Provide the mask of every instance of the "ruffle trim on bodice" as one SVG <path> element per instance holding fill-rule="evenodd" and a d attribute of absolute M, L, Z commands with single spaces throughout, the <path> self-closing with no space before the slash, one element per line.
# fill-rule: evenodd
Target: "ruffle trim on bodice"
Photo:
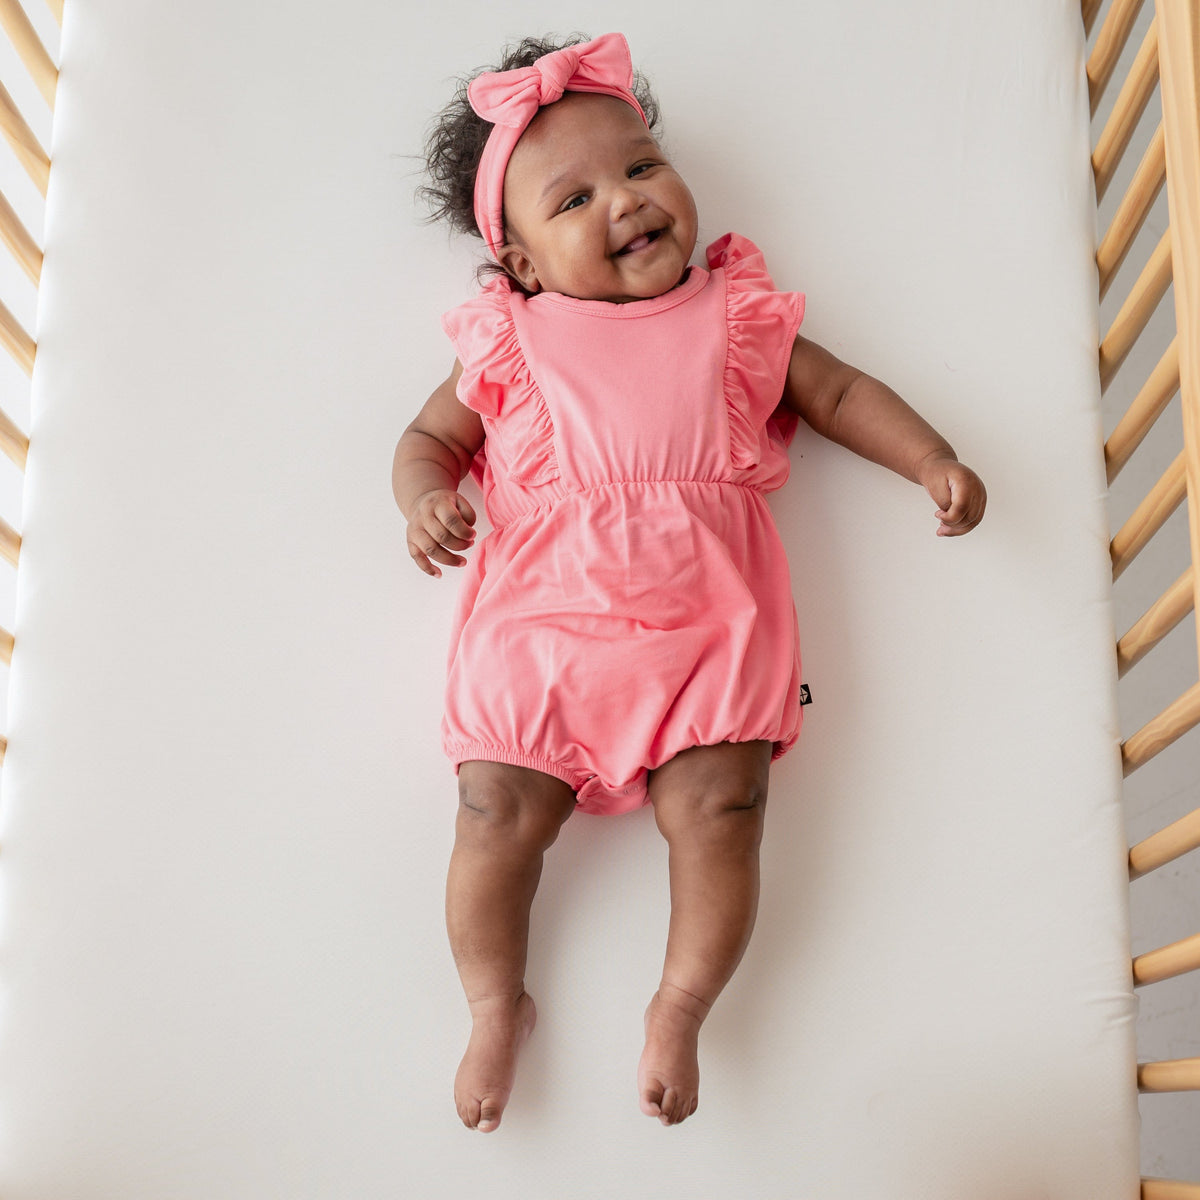
<path fill-rule="evenodd" d="M 797 417 L 788 411 L 774 415 L 783 394 L 794 336 L 804 316 L 805 298 L 801 293 L 776 291 L 761 252 L 753 241 L 731 232 L 708 246 L 705 254 L 710 270 L 725 270 L 728 335 L 724 385 L 733 468 L 747 470 L 761 461 L 763 430 L 787 446 L 795 432 Z"/>
<path fill-rule="evenodd" d="M 464 369 L 457 385 L 458 400 L 482 416 L 488 436 L 487 453 L 495 470 L 519 483 L 532 486 L 547 482 L 559 476 L 552 421 L 546 402 L 531 374 L 518 338 L 511 310 L 511 290 L 506 280 L 497 276 L 488 282 L 477 296 L 443 315 L 442 326 L 454 345 Z"/>

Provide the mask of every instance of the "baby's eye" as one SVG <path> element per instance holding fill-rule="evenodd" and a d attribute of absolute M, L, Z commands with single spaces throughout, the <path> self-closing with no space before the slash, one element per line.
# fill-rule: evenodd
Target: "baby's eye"
<path fill-rule="evenodd" d="M 645 162 L 632 167 L 629 173 L 630 177 L 633 177 L 657 165 L 655 162 Z"/>
<path fill-rule="evenodd" d="M 559 211 L 566 211 L 575 207 L 579 204 L 585 201 L 586 197 L 583 193 L 570 198 L 562 207 Z"/>

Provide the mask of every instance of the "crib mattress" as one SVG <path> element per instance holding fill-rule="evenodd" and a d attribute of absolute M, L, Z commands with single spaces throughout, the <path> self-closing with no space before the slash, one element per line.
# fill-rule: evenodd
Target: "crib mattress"
<path fill-rule="evenodd" d="M 414 5 L 67 0 L 48 209 L 0 831 L 0 1192 L 9 1200 L 395 1197 L 604 1198 L 637 1193 L 795 1200 L 1129 1200 L 1138 1193 L 1133 1031 L 1098 399 L 1093 225 L 1081 19 L 1073 2 L 744 4 L 738 8 L 635 3 Z M 457 793 L 437 735 L 455 574 L 433 581 L 413 569 L 389 486 L 394 442 L 453 360 L 437 318 L 472 291 L 473 249 L 421 224 L 411 198 L 423 128 L 453 83 L 515 36 L 622 29 L 664 106 L 666 145 L 698 198 L 702 244 L 734 228 L 762 246 L 779 286 L 807 293 L 806 335 L 890 383 L 943 432 L 990 486 L 988 519 L 969 539 L 936 539 L 932 503 L 915 487 L 802 430 L 791 450 L 792 479 L 771 501 L 790 556 L 807 683 L 814 697 L 799 746 L 772 769 L 759 926 L 745 961 L 703 1031 L 700 1112 L 672 1131 L 639 1114 L 634 1083 L 643 1009 L 658 980 L 667 917 L 666 854 L 650 814 L 572 818 L 546 860 L 527 982 L 541 1009 L 501 1131 L 485 1138 L 456 1123 L 450 1086 L 469 1022 L 443 932 L 442 895 Z"/>

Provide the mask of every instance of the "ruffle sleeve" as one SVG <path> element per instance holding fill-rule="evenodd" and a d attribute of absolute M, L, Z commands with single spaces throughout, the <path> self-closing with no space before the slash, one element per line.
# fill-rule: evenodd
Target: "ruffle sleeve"
<path fill-rule="evenodd" d="M 798 421 L 795 414 L 780 408 L 792 347 L 804 314 L 805 298 L 802 293 L 777 291 L 758 246 L 743 236 L 731 232 L 707 247 L 706 256 L 710 270 L 723 269 L 725 277 L 728 336 L 724 389 L 730 436 L 732 465 L 737 469 L 750 469 L 762 458 L 764 435 L 785 445 L 791 442 Z"/>
<path fill-rule="evenodd" d="M 453 344 L 463 369 L 456 388 L 459 401 L 482 416 L 486 435 L 486 455 L 493 472 L 528 486 L 549 481 L 559 475 L 550 413 L 525 360 L 511 312 L 511 289 L 504 279 L 497 277 L 484 286 L 478 295 L 442 315 L 442 327 Z"/>

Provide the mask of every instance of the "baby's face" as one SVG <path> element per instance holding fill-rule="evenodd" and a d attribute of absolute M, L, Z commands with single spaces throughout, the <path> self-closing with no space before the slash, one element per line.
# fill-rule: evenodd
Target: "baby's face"
<path fill-rule="evenodd" d="M 499 259 L 530 292 L 553 291 L 578 298 L 624 302 L 658 296 L 679 284 L 685 272 L 697 238 L 697 209 L 688 187 L 667 160 L 633 107 L 615 96 L 571 92 L 541 110 L 519 140 L 509 160 L 503 189 L 507 240 Z"/>

